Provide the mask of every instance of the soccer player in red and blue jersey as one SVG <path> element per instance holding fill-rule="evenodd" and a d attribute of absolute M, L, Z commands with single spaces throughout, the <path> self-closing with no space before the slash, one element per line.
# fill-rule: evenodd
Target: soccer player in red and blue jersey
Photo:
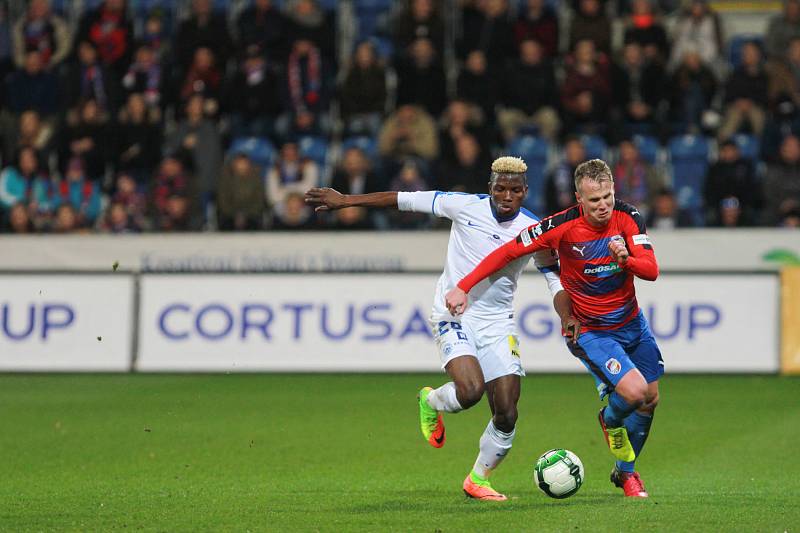
<path fill-rule="evenodd" d="M 544 219 L 522 231 L 516 239 L 508 242 L 487 256 L 446 295 L 447 308 L 455 315 L 465 312 L 467 301 L 467 293 L 480 281 L 521 256 L 546 248 L 557 250 L 561 261 L 561 283 L 572 300 L 573 316 L 563 321 L 569 349 L 595 377 L 601 398 L 608 396 L 608 405 L 600 410 L 599 421 L 610 450 L 617 459 L 610 480 L 630 497 L 648 497 L 643 482 L 634 468 L 635 459 L 640 455 L 651 426 L 658 399 L 658 381 L 664 370 L 661 354 L 647 321 L 637 304 L 633 276 L 653 282 L 658 277 L 658 267 L 642 216 L 634 206 L 615 199 L 613 176 L 606 162 L 596 159 L 582 163 L 575 171 L 577 205 Z"/>

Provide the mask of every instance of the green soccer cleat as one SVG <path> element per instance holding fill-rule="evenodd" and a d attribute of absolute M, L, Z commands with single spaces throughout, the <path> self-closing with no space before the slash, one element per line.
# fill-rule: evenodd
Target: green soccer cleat
<path fill-rule="evenodd" d="M 430 387 L 423 387 L 419 392 L 417 398 L 418 398 L 420 417 L 420 427 L 423 435 L 430 445 L 436 448 L 441 448 L 445 442 L 445 430 L 441 414 L 431 407 L 427 401 L 427 397 L 433 389 Z"/>
<path fill-rule="evenodd" d="M 611 452 L 618 460 L 626 462 L 631 462 L 635 460 L 636 456 L 630 441 L 625 427 L 613 428 L 607 428 L 604 421 L 603 413 L 604 409 L 601 409 L 598 417 L 600 425 L 605 437 L 607 443 Z"/>

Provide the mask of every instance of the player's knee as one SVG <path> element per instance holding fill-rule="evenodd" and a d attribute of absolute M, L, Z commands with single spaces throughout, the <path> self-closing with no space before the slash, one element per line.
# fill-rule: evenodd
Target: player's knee
<path fill-rule="evenodd" d="M 509 433 L 513 431 L 518 417 L 517 407 L 513 406 L 509 406 L 508 408 L 501 409 L 497 409 L 493 418 L 493 422 L 496 428 L 502 432 Z"/>
<path fill-rule="evenodd" d="M 628 384 L 628 386 L 620 393 L 626 402 L 635 408 L 639 409 L 647 403 L 648 391 L 646 383 L 638 384 L 639 383 Z"/>
<path fill-rule="evenodd" d="M 466 409 L 478 403 L 482 397 L 485 389 L 484 383 L 477 381 L 465 381 L 467 382 L 457 384 L 457 394 L 459 402 L 464 409 Z"/>

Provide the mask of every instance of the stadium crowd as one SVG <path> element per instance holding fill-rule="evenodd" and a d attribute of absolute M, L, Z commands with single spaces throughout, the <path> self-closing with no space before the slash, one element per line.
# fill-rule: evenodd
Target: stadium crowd
<path fill-rule="evenodd" d="M 800 226 L 800 0 L 786 0 L 764 36 L 724 36 L 719 16 L 705 0 L 514 0 L 317 1 L 313 0 L 70 1 L 3 2 L 0 23 L 0 158 L 0 209 L 3 231 L 16 233 L 97 231 L 114 232 L 222 230 L 428 228 L 436 222 L 412 212 L 386 215 L 353 208 L 318 215 L 302 202 L 305 189 L 326 184 L 346 193 L 431 189 L 484 192 L 491 159 L 500 153 L 521 155 L 528 162 L 531 192 L 527 205 L 543 216 L 574 204 L 572 173 L 579 162 L 596 155 L 608 160 L 614 172 L 618 196 L 637 205 L 656 228 L 707 226 Z"/>

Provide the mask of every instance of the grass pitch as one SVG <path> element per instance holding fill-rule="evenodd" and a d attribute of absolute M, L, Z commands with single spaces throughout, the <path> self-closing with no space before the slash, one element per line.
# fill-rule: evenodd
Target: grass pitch
<path fill-rule="evenodd" d="M 0 529 L 7 531 L 65 531 L 153 530 L 162 531 L 352 530 L 469 531 L 800 531 L 800 379 L 769 377 L 710 377 L 666 376 L 662 383 L 661 402 L 648 444 L 638 465 L 652 497 L 644 501 L 626 501 L 607 479 L 612 463 L 595 420 L 599 404 L 589 376 L 530 376 L 524 379 L 517 436 L 512 452 L 494 475 L 495 486 L 513 498 L 505 503 L 467 501 L 459 486 L 475 459 L 478 439 L 489 418 L 485 401 L 466 412 L 446 417 L 448 444 L 439 451 L 427 446 L 419 433 L 415 393 L 420 386 L 442 384 L 443 375 L 76 375 L 0 376 L 0 447 L 3 463 L 0 481 Z M 532 466 L 542 451 L 563 446 L 577 453 L 586 467 L 586 483 L 574 497 L 564 500 L 550 500 L 532 484 Z"/>

